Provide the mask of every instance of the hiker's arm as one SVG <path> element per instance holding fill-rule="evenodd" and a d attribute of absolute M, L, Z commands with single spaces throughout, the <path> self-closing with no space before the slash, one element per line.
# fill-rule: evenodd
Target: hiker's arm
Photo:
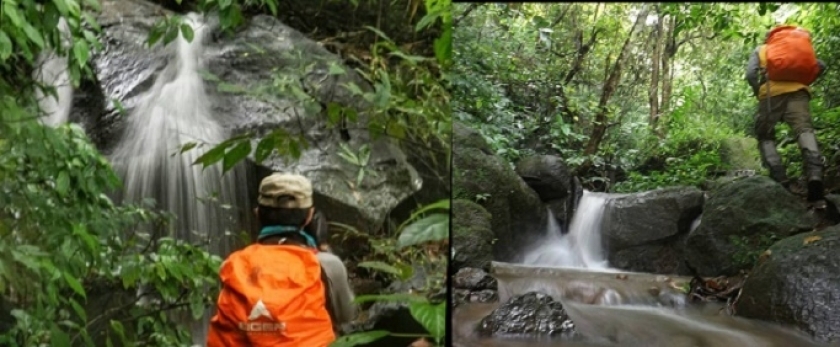
<path fill-rule="evenodd" d="M 818 59 L 817 62 L 819 66 L 819 71 L 815 81 L 819 79 L 824 73 L 826 69 L 826 67 L 825 63 L 821 60 Z"/>
<path fill-rule="evenodd" d="M 318 258 L 329 282 L 328 288 L 330 293 L 329 308 L 337 321 L 333 323 L 337 326 L 349 322 L 355 318 L 356 312 L 356 305 L 353 303 L 354 295 L 350 286 L 346 268 L 340 258 L 331 253 L 323 252 L 318 252 Z"/>
<path fill-rule="evenodd" d="M 760 87 L 759 80 L 760 61 L 759 58 L 759 48 L 756 48 L 750 55 L 746 68 L 745 74 L 745 78 L 748 83 L 754 92 L 754 96 L 758 96 L 758 88 Z"/>

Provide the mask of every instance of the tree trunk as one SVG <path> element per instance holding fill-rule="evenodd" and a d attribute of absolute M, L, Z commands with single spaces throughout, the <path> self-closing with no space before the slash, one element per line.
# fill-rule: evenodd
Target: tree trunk
<path fill-rule="evenodd" d="M 660 107 L 659 93 L 660 85 L 660 69 L 661 65 L 664 61 L 663 48 L 665 41 L 665 36 L 663 30 L 663 15 L 660 14 L 657 19 L 657 23 L 653 31 L 653 47 L 651 59 L 651 72 L 648 92 L 649 108 L 649 126 L 652 132 L 656 132 L 657 122 L 659 117 Z"/>
<path fill-rule="evenodd" d="M 636 29 L 646 18 L 649 12 L 648 6 L 645 6 L 638 15 L 634 24 L 625 41 L 605 83 L 598 105 L 598 111 L 594 118 L 593 128 L 588 142 L 585 147 L 584 152 L 584 156 L 591 156 L 597 152 L 605 134 L 608 126 L 607 122 L 608 110 L 607 104 L 614 92 L 620 81 L 622 72 L 622 65 L 628 50 L 630 42 Z M 578 173 L 582 173 L 588 170 L 592 164 L 591 160 L 587 159 L 578 169 Z"/>
<path fill-rule="evenodd" d="M 662 62 L 662 74 L 663 78 L 662 87 L 662 96 L 660 106 L 660 112 L 665 112 L 669 111 L 672 90 L 674 57 L 676 53 L 676 47 L 672 50 L 666 49 Z M 667 48 L 675 45 L 676 39 L 675 34 L 676 22 L 676 18 L 670 17 L 668 21 L 668 28 L 665 37 L 667 41 L 665 43 Z"/>

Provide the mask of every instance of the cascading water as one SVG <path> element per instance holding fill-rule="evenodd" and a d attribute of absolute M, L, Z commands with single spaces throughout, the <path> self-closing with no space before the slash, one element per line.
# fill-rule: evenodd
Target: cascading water
<path fill-rule="evenodd" d="M 546 237 L 538 246 L 530 251 L 524 256 L 523 263 L 527 265 L 541 266 L 587 268 L 596 269 L 608 269 L 606 260 L 602 249 L 600 232 L 601 222 L 608 198 L 608 194 L 584 191 L 567 234 L 563 234 L 561 228 L 551 210 L 548 211 L 548 219 Z"/>
<path fill-rule="evenodd" d="M 67 122 L 72 105 L 73 89 L 68 68 L 68 60 L 66 56 L 60 56 L 52 52 L 45 52 L 38 56 L 36 63 L 36 68 L 33 74 L 33 79 L 45 86 L 50 86 L 54 88 L 56 95 L 46 94 L 39 88 L 36 88 L 35 93 L 40 108 L 44 115 L 40 120 L 45 124 L 51 126 L 57 126 Z M 66 48 L 69 44 L 69 38 L 70 32 L 66 21 L 63 17 L 59 19 L 58 27 L 62 35 L 62 43 Z"/>
<path fill-rule="evenodd" d="M 117 197 L 118 201 L 137 203 L 150 198 L 155 200 L 157 209 L 170 213 L 175 219 L 171 226 L 171 234 L 179 240 L 207 245 L 209 252 L 224 256 L 232 250 L 237 234 L 247 223 L 247 179 L 242 167 L 237 167 L 223 175 L 220 165 L 204 168 L 192 163 L 210 147 L 227 139 L 229 134 L 214 117 L 201 75 L 203 43 L 210 30 L 201 17 L 194 13 L 185 17 L 187 23 L 193 27 L 194 35 L 192 43 L 180 36 L 174 43 L 173 57 L 157 77 L 153 85 L 130 115 L 125 134 L 111 155 L 113 166 L 123 179 L 124 189 Z M 204 346 L 209 318 L 208 313 L 201 322 L 192 321 L 194 344 Z M 209 144 L 180 154 L 180 147 L 189 142 Z"/>

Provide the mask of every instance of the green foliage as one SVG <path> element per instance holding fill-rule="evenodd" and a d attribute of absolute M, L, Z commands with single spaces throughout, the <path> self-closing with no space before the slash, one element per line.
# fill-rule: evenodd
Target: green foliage
<path fill-rule="evenodd" d="M 375 251 L 367 258 L 376 260 L 361 261 L 358 266 L 388 274 L 401 281 L 408 281 L 415 275 L 414 270 L 416 265 L 427 269 L 426 286 L 411 294 L 388 294 L 360 296 L 355 299 L 357 303 L 372 301 L 391 301 L 407 303 L 412 316 L 428 331 L 430 335 L 416 335 L 417 338 L 426 337 L 432 338 L 438 345 L 442 344 L 445 336 L 446 302 L 437 303 L 429 300 L 428 296 L 443 289 L 446 273 L 446 260 L 439 259 L 440 255 L 429 254 L 429 246 L 438 246 L 438 250 L 445 258 L 449 235 L 449 213 L 450 201 L 447 199 L 421 207 L 407 220 L 400 226 L 400 237 L 396 242 L 391 238 L 369 240 Z M 391 334 L 402 336 L 409 336 L 400 332 L 367 331 L 340 337 L 331 347 L 344 346 L 354 346 L 373 341 Z M 357 235 L 362 235 L 358 231 L 349 230 Z M 353 229 L 347 226 L 341 226 L 348 229 Z"/>
<path fill-rule="evenodd" d="M 750 267 L 755 264 L 761 254 L 776 242 L 780 240 L 778 236 L 774 234 L 763 234 L 752 240 L 743 236 L 730 236 L 729 242 L 736 248 L 736 252 L 733 256 L 733 261 L 736 265 L 744 267 Z"/>
<path fill-rule="evenodd" d="M 187 342 L 188 336 L 170 323 L 170 313 L 181 312 L 201 315 L 206 304 L 213 300 L 213 291 L 206 291 L 207 286 L 215 287 L 219 258 L 208 254 L 200 248 L 166 238 L 154 238 L 136 228 L 151 224 L 165 229 L 167 220 L 142 207 L 114 205 L 106 194 L 119 187 L 119 181 L 108 163 L 88 140 L 82 129 L 74 124 L 51 129 L 33 121 L 10 122 L 5 119 L 0 125 L 2 137 L 0 156 L 0 189 L 5 192 L 0 199 L 0 290 L 15 308 L 12 313 L 17 320 L 15 327 L 0 339 L 5 346 L 32 346 L 48 343 L 53 346 L 69 346 L 73 343 L 90 343 L 103 332 L 108 340 L 115 338 L 135 344 L 171 345 Z M 90 295 L 104 290 L 125 291 L 123 307 L 96 308 L 100 299 Z M 140 287 L 155 300 L 142 300 L 134 294 Z M 105 330 L 90 330 L 107 322 Z M 155 334 L 143 333 L 154 328 Z"/>

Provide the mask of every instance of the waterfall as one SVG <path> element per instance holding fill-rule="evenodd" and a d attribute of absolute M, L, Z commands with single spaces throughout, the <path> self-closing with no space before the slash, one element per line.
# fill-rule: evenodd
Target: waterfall
<path fill-rule="evenodd" d="M 172 236 L 193 243 L 205 244 L 211 253 L 225 256 L 231 251 L 237 236 L 250 212 L 247 208 L 247 179 L 242 165 L 223 175 L 220 165 L 205 168 L 191 164 L 214 145 L 226 140 L 230 135 L 214 117 L 211 111 L 211 103 L 199 72 L 202 67 L 203 42 L 208 36 L 210 29 L 199 15 L 189 13 L 184 21 L 193 27 L 194 37 L 191 43 L 181 36 L 174 42 L 173 56 L 134 110 L 128 116 L 127 130 L 111 156 L 114 168 L 123 179 L 124 189 L 116 198 L 125 202 L 139 202 L 150 198 L 156 201 L 156 208 L 170 213 L 175 219 L 170 227 Z M 191 321 L 195 344 L 204 346 L 209 318 L 209 312 L 201 322 Z M 180 154 L 181 146 L 190 142 L 207 144 Z"/>
<path fill-rule="evenodd" d="M 55 88 L 56 96 L 50 94 L 46 94 L 39 88 L 35 88 L 35 95 L 38 101 L 39 106 L 44 116 L 40 120 L 45 124 L 51 126 L 57 126 L 67 122 L 72 105 L 73 89 L 68 68 L 68 60 L 66 56 L 60 56 L 53 52 L 43 52 L 38 57 L 36 61 L 36 68 L 33 74 L 33 79 L 43 85 Z M 58 28 L 62 35 L 62 44 L 65 48 L 69 48 L 69 28 L 65 19 L 61 17 L 58 23 Z"/>
<path fill-rule="evenodd" d="M 534 248 L 525 254 L 523 263 L 527 265 L 559 267 L 572 267 L 608 270 L 607 262 L 602 247 L 600 226 L 608 199 L 608 194 L 584 191 L 571 223 L 569 232 L 564 235 L 552 212 L 548 210 L 548 220 L 545 238 Z"/>

